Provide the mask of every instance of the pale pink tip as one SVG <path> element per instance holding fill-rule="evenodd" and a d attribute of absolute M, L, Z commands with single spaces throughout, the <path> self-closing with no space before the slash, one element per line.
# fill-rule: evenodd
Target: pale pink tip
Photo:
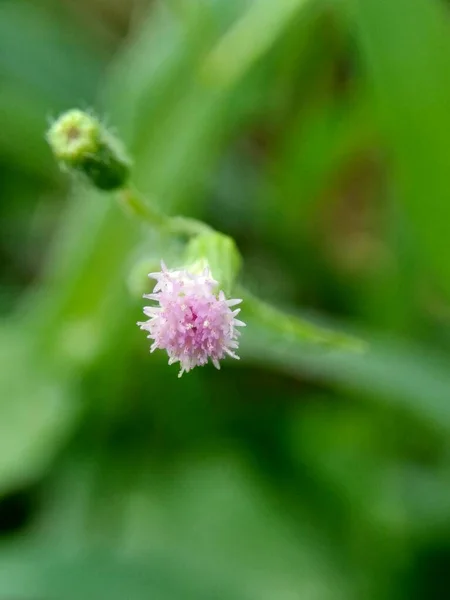
<path fill-rule="evenodd" d="M 239 359 L 235 351 L 238 347 L 239 328 L 246 325 L 235 317 L 241 310 L 230 308 L 242 302 L 240 299 L 227 299 L 221 290 L 218 295 L 214 291 L 217 284 L 207 267 L 200 276 L 184 270 L 169 271 L 162 261 L 161 272 L 149 274 L 157 282 L 152 293 L 144 296 L 156 302 L 155 306 L 144 307 L 144 314 L 150 319 L 137 325 L 149 333 L 148 337 L 154 341 L 150 350 L 165 349 L 169 357 L 169 364 L 180 362 L 179 376 L 197 366 L 202 366 L 211 361 L 216 368 L 220 370 L 220 361 L 227 355 Z"/>

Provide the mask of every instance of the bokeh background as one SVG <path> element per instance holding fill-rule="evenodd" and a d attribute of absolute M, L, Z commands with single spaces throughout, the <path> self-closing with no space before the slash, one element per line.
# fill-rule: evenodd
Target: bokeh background
<path fill-rule="evenodd" d="M 450 594 L 450 16 L 445 0 L 0 0 L 0 600 L 300 600 L 441 599 Z M 174 252 L 174 243 L 123 214 L 113 196 L 92 192 L 83 182 L 70 180 L 54 163 L 43 136 L 49 122 L 65 108 L 93 108 L 122 138 L 134 158 L 134 183 L 169 213 L 198 217 L 235 238 L 245 259 L 241 280 L 259 296 L 304 318 L 359 335 L 370 346 L 365 355 L 313 346 L 269 330 L 251 318 L 242 338 L 241 361 L 226 361 L 221 371 L 200 368 L 179 379 L 163 353 L 148 354 L 148 342 L 134 323 L 141 318 L 146 265 Z"/>

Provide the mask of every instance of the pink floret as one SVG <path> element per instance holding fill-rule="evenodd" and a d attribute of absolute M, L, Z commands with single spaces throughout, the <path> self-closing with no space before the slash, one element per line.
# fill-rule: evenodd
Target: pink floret
<path fill-rule="evenodd" d="M 241 310 L 230 308 L 242 302 L 237 299 L 227 300 L 223 292 L 215 293 L 216 283 L 207 267 L 201 275 L 195 275 L 185 270 L 169 271 L 163 263 L 161 272 L 149 274 L 157 281 L 153 293 L 143 297 L 156 301 L 157 305 L 144 307 L 144 314 L 150 318 L 146 321 L 138 323 L 140 328 L 149 332 L 148 338 L 153 340 L 150 350 L 165 349 L 169 357 L 169 365 L 179 361 L 181 367 L 179 376 L 197 366 L 204 366 L 210 358 L 216 369 L 220 368 L 219 361 L 228 355 L 235 359 L 239 358 L 236 354 L 240 332 L 237 328 L 246 325 L 235 317 Z"/>

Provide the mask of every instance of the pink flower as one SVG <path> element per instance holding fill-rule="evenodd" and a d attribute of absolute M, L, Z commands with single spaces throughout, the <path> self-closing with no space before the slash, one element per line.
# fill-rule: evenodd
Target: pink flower
<path fill-rule="evenodd" d="M 209 268 L 205 268 L 200 276 L 185 270 L 169 271 L 162 262 L 162 271 L 148 275 L 157 280 L 153 293 L 143 297 L 156 301 L 159 305 L 144 307 L 144 314 L 150 318 L 146 321 L 137 323 L 141 329 L 149 332 L 148 338 L 154 340 L 150 350 L 165 349 L 169 357 L 169 365 L 179 361 L 181 368 L 179 376 L 197 366 L 204 366 L 210 358 L 216 369 L 220 368 L 219 361 L 228 355 L 238 360 L 235 351 L 238 347 L 238 338 L 240 333 L 236 328 L 246 324 L 235 318 L 241 309 L 230 309 L 242 301 L 238 299 L 226 300 L 223 292 L 215 293 L 217 282 L 212 278 Z"/>

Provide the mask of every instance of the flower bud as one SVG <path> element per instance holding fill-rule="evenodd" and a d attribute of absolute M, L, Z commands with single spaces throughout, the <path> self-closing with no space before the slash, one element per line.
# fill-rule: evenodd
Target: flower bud
<path fill-rule="evenodd" d="M 233 239 L 225 235 L 218 232 L 213 232 L 198 235 L 190 240 L 186 246 L 185 263 L 191 272 L 199 272 L 207 266 L 209 267 L 213 276 L 219 283 L 220 288 L 224 290 L 226 294 L 230 294 L 237 275 L 241 266 L 241 256 Z"/>
<path fill-rule="evenodd" d="M 129 178 L 130 163 L 118 141 L 94 116 L 75 108 L 61 115 L 51 126 L 47 133 L 47 140 L 56 158 L 63 168 L 83 173 L 95 187 L 101 190 L 109 191 L 123 187 Z"/>

